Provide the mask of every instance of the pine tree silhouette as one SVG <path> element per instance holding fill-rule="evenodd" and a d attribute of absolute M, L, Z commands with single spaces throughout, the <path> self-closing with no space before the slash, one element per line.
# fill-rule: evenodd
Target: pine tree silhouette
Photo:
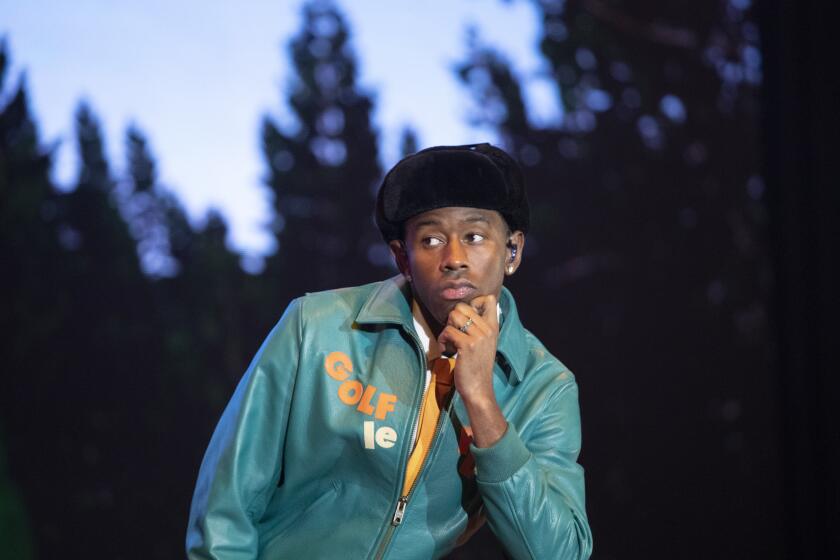
<path fill-rule="evenodd" d="M 401 149 L 401 157 L 405 157 L 417 152 L 419 148 L 419 141 L 416 133 L 414 129 L 410 127 L 405 127 L 402 132 L 400 145 Z"/>
<path fill-rule="evenodd" d="M 167 210 L 173 204 L 171 194 L 161 188 L 157 183 L 156 165 L 149 151 L 146 136 L 133 124 L 126 132 L 126 149 L 128 156 L 128 166 L 127 181 L 130 191 L 124 194 L 125 200 L 122 206 L 132 234 L 137 243 L 138 255 L 143 272 L 152 277 L 174 276 L 178 271 L 178 264 L 171 251 L 169 243 L 170 239 L 167 224 Z"/>
<path fill-rule="evenodd" d="M 372 266 L 367 253 L 381 241 L 373 225 L 373 195 L 381 173 L 377 159 L 377 138 L 371 124 L 372 99 L 357 83 L 355 58 L 351 52 L 349 29 L 339 10 L 331 2 L 309 2 L 303 6 L 303 26 L 289 46 L 295 72 L 288 98 L 296 123 L 282 128 L 269 117 L 265 117 L 262 134 L 265 158 L 269 170 L 267 182 L 274 196 L 276 219 L 274 229 L 277 239 L 277 252 L 267 262 L 266 274 L 281 297 L 279 301 L 313 291 L 374 280 L 382 276 L 382 270 Z"/>
<path fill-rule="evenodd" d="M 30 525 L 31 507 L 26 507 L 32 497 L 28 484 L 32 479 L 27 473 L 24 461 L 19 460 L 12 464 L 11 457 L 24 457 L 33 447 L 13 436 L 25 430 L 28 425 L 26 396 L 36 382 L 25 375 L 33 368 L 28 359 L 54 333 L 59 311 L 49 304 L 54 303 L 42 274 L 41 261 L 58 255 L 58 247 L 54 230 L 50 225 L 53 191 L 49 179 L 49 155 L 41 145 L 29 108 L 28 97 L 23 79 L 9 92 L 6 87 L 10 61 L 5 40 L 0 40 L 0 259 L 4 272 L 0 277 L 3 311 L 0 315 L 0 352 L 4 365 L 4 375 L 0 376 L 0 520 L 0 540 L 5 554 L 26 560 L 33 557 L 34 551 Z"/>

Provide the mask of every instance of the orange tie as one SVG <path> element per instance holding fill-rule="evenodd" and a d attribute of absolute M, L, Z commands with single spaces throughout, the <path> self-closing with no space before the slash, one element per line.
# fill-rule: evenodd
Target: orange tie
<path fill-rule="evenodd" d="M 429 385 L 426 391 L 418 422 L 417 442 L 408 460 L 402 495 L 407 496 L 411 490 L 414 482 L 422 467 L 424 459 L 432 445 L 441 409 L 444 405 L 453 385 L 453 372 L 455 365 L 455 358 L 439 357 L 431 361 L 431 377 Z"/>

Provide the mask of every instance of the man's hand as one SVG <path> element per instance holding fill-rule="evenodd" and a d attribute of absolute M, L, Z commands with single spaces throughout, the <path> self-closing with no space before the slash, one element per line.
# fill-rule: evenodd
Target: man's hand
<path fill-rule="evenodd" d="M 493 389 L 493 370 L 495 362 L 499 329 L 496 297 L 492 295 L 478 296 L 468 304 L 461 302 L 450 312 L 446 326 L 437 338 L 438 342 L 445 347 L 454 347 L 458 354 L 454 374 L 454 383 L 466 406 L 473 432 L 475 445 L 479 447 L 489 447 L 504 435 L 507 428 L 507 423 L 498 406 Z"/>
<path fill-rule="evenodd" d="M 496 307 L 496 298 L 491 295 L 476 297 L 468 304 L 461 302 L 449 313 L 447 324 L 438 338 L 438 342 L 458 353 L 454 376 L 455 387 L 465 400 L 495 400 L 492 385 L 492 376 L 495 360 L 499 328 Z"/>

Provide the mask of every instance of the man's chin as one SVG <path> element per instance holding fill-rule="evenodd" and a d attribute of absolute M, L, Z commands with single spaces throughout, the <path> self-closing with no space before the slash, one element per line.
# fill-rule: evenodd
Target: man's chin
<path fill-rule="evenodd" d="M 458 303 L 462 303 L 462 300 L 444 300 L 444 302 L 439 306 L 440 312 L 436 317 L 442 325 L 447 324 L 449 316 L 452 311 L 457 305 Z"/>
<path fill-rule="evenodd" d="M 460 303 L 465 303 L 469 305 L 472 300 L 472 296 L 459 299 L 435 299 L 430 306 L 420 298 L 422 311 L 428 323 L 434 320 L 441 329 L 447 325 L 450 313 Z M 434 325 L 428 325 L 434 329 Z"/>

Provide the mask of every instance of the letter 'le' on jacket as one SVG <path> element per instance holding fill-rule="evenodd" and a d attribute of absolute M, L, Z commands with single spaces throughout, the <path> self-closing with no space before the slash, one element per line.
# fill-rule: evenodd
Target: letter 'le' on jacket
<path fill-rule="evenodd" d="M 504 288 L 501 296 L 502 320 L 494 378 L 495 396 L 509 424 L 506 434 L 492 447 L 479 449 L 470 444 L 467 412 L 457 392 L 441 415 L 437 436 L 406 502 L 401 500 L 403 478 L 424 389 L 425 356 L 413 327 L 409 292 L 400 277 L 364 286 L 311 294 L 292 302 L 257 354 L 220 419 L 202 463 L 192 503 L 186 543 L 190 559 L 380 558 L 427 559 L 446 555 L 482 514 L 512 558 L 577 559 L 590 556 L 592 540 L 585 512 L 583 470 L 576 462 L 581 444 L 577 387 L 572 374 L 520 323 L 512 295 Z"/>

